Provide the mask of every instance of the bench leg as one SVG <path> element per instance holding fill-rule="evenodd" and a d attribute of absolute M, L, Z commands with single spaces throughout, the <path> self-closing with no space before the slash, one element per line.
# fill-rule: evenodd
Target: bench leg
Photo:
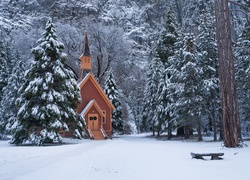
<path fill-rule="evenodd" d="M 222 158 L 218 156 L 211 156 L 211 160 L 221 160 Z"/>
<path fill-rule="evenodd" d="M 196 159 L 200 159 L 204 160 L 203 156 L 195 156 Z"/>

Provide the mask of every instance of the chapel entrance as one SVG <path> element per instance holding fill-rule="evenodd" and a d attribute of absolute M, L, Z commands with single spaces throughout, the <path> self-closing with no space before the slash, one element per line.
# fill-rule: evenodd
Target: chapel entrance
<path fill-rule="evenodd" d="M 98 114 L 89 114 L 88 117 L 88 125 L 91 131 L 94 131 L 99 130 L 98 125 L 99 125 L 98 120 Z"/>

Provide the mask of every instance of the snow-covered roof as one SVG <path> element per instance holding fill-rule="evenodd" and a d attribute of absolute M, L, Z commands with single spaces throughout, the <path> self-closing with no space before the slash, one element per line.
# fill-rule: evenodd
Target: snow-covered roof
<path fill-rule="evenodd" d="M 90 102 L 88 103 L 80 114 L 80 115 L 84 117 L 84 116 L 92 106 L 95 106 L 97 110 L 101 116 L 104 116 L 100 107 L 95 100 L 90 100 L 92 101 L 88 101 Z"/>
<path fill-rule="evenodd" d="M 81 113 L 80 112 L 81 117 L 82 115 L 83 117 L 86 112 L 91 106 L 94 102 L 96 100 L 91 100 L 85 107 Z"/>

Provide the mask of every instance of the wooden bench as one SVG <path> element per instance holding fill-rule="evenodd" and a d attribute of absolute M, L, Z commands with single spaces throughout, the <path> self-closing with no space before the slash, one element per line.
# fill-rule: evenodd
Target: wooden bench
<path fill-rule="evenodd" d="M 203 154 L 196 153 L 192 153 L 191 151 L 191 154 L 192 158 L 201 159 L 205 160 L 204 159 L 203 155 L 204 156 L 211 156 L 211 160 L 220 160 L 224 158 L 219 157 L 224 155 L 224 153 L 201 153 Z"/>

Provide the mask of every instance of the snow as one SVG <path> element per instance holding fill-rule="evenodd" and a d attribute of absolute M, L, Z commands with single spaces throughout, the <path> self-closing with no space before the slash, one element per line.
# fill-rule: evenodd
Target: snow
<path fill-rule="evenodd" d="M 0 141 L 0 174 L 1 180 L 21 180 L 34 179 L 38 180 L 67 179 L 74 179 L 103 180 L 109 179 L 114 180 L 126 180 L 141 179 L 145 180 L 164 179 L 179 180 L 183 179 L 188 180 L 222 180 L 220 179 L 233 180 L 237 179 L 246 180 L 250 179 L 249 168 L 250 150 L 249 152 L 250 142 L 248 141 L 244 142 L 249 146 L 242 148 L 225 148 L 221 146 L 221 142 L 210 142 L 180 141 L 161 141 L 151 138 L 145 137 L 145 135 L 128 135 L 120 136 L 111 140 L 98 141 L 86 140 L 77 140 L 63 139 L 67 141 L 66 145 L 58 146 L 32 147 L 34 146 L 12 146 L 6 141 Z M 225 153 L 223 160 L 199 160 L 191 158 L 190 152 L 196 152 L 203 153 L 220 152 Z"/>

